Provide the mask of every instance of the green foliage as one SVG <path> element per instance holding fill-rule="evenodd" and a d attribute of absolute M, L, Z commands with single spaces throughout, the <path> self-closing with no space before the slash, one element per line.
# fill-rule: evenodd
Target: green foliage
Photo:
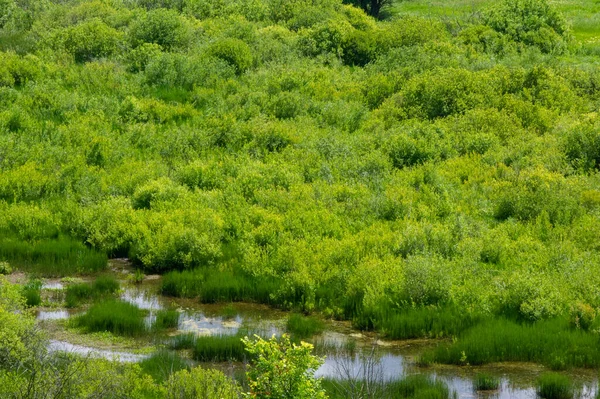
<path fill-rule="evenodd" d="M 156 313 L 156 317 L 155 321 L 153 325 L 154 328 L 159 330 L 164 329 L 170 329 L 177 328 L 179 324 L 179 313 L 175 310 L 170 310 L 161 310 Z"/>
<path fill-rule="evenodd" d="M 29 242 L 0 236 L 0 258 L 6 259 L 16 268 L 50 277 L 54 277 L 95 272 L 105 269 L 107 264 L 107 258 L 105 254 L 85 246 L 81 242 L 63 237 L 52 240 L 44 240 Z"/>
<path fill-rule="evenodd" d="M 294 313 L 289 316 L 287 320 L 286 327 L 287 331 L 295 338 L 309 338 L 317 334 L 321 333 L 324 329 L 324 323 L 320 320 L 314 317 L 308 317 L 295 313 Z"/>
<path fill-rule="evenodd" d="M 182 370 L 188 370 L 189 368 L 188 362 L 175 353 L 163 350 L 160 350 L 143 360 L 139 364 L 143 372 L 151 376 L 156 382 L 163 382 L 168 380 L 170 376 Z"/>
<path fill-rule="evenodd" d="M 480 373 L 475 376 L 474 382 L 474 386 L 475 390 L 480 391 L 484 391 L 497 390 L 500 386 L 500 382 L 499 378 L 493 376 L 488 374 Z"/>
<path fill-rule="evenodd" d="M 549 399 L 571 399 L 574 395 L 572 383 L 569 377 L 555 373 L 546 373 L 539 377 L 538 382 L 538 387 L 537 392 L 540 398 Z"/>
<path fill-rule="evenodd" d="M 208 54 L 226 62 L 234 68 L 237 74 L 240 74 L 244 72 L 252 66 L 253 60 L 252 52 L 247 44 L 241 40 L 233 38 L 222 39 L 211 44 L 208 49 Z"/>
<path fill-rule="evenodd" d="M 192 350 L 192 356 L 194 360 L 205 362 L 241 361 L 245 360 L 246 356 L 243 345 L 241 341 L 241 337 L 237 335 L 225 335 L 221 336 L 201 336 L 194 339 Z"/>
<path fill-rule="evenodd" d="M 12 269 L 9 263 L 7 262 L 0 262 L 0 275 L 7 275 L 12 273 Z"/>
<path fill-rule="evenodd" d="M 67 286 L 65 296 L 65 303 L 68 308 L 76 307 L 83 303 L 110 296 L 118 292 L 120 285 L 118 281 L 113 276 L 100 276 L 91 283 L 86 283 L 72 284 Z"/>
<path fill-rule="evenodd" d="M 183 399 L 206 398 L 236 399 L 240 397 L 240 389 L 233 381 L 224 375 L 221 371 L 210 369 L 205 369 L 197 367 L 190 370 L 182 370 L 172 374 L 166 384 L 167 390 L 166 399 Z"/>
<path fill-rule="evenodd" d="M 290 342 L 289 336 L 284 335 L 279 339 L 274 337 L 267 341 L 257 337 L 253 340 L 246 337 L 243 342 L 251 358 L 250 368 L 247 374 L 250 391 L 246 396 L 250 398 L 275 398 L 279 399 L 292 398 L 326 398 L 326 395 L 320 384 L 320 380 L 314 379 L 314 372 L 322 363 L 321 359 L 312 355 L 312 345 L 303 342 L 297 345 Z"/>
<path fill-rule="evenodd" d="M 390 383 L 386 388 L 390 393 L 390 397 L 395 398 L 425 398 L 448 399 L 453 398 L 446 384 L 442 381 L 438 380 L 434 380 L 430 377 L 420 374 L 412 375 L 398 381 Z"/>
<path fill-rule="evenodd" d="M 110 332 L 117 335 L 132 336 L 138 336 L 142 334 L 147 330 L 144 321 L 144 312 L 135 306 L 123 301 L 113 300 L 105 300 L 91 306 L 85 314 L 72 319 L 72 323 L 76 326 L 84 328 L 87 332 Z"/>
<path fill-rule="evenodd" d="M 37 279 L 31 279 L 27 284 L 23 286 L 23 295 L 25 299 L 26 305 L 29 307 L 39 306 L 41 303 L 41 292 L 42 282 Z"/>
<path fill-rule="evenodd" d="M 77 62 L 86 62 L 110 56 L 115 53 L 121 38 L 120 32 L 108 26 L 99 19 L 94 19 L 69 28 L 65 31 L 60 33 L 60 37 L 53 40 L 61 41 L 66 51 L 73 55 Z"/>
<path fill-rule="evenodd" d="M 129 32 L 129 38 L 132 45 L 137 47 L 145 43 L 153 43 L 159 45 L 162 49 L 167 50 L 175 49 L 184 47 L 188 45 L 192 38 L 192 29 L 188 21 L 174 10 L 159 8 L 151 10 L 144 14 L 131 25 Z"/>
<path fill-rule="evenodd" d="M 554 369 L 562 369 L 570 367 L 582 367 L 595 368 L 600 364 L 600 354 L 597 348 L 598 336 L 571 329 L 567 322 L 559 319 L 542 321 L 531 324 L 521 324 L 514 322 L 500 319 L 479 324 L 461 335 L 456 343 L 443 345 L 433 351 L 433 356 L 436 361 L 441 363 L 478 365 L 483 364 L 509 361 L 542 363 Z"/>
<path fill-rule="evenodd" d="M 570 38 L 570 31 L 567 23 L 561 14 L 545 0 L 504 0 L 495 8 L 488 12 L 485 18 L 486 24 L 498 32 L 505 34 L 515 41 L 539 47 L 543 52 L 552 53 L 564 52 Z"/>

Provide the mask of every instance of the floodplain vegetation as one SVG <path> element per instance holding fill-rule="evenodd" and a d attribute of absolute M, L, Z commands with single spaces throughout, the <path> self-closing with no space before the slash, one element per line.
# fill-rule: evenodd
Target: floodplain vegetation
<path fill-rule="evenodd" d="M 600 7 L 593 0 L 575 0 L 568 3 L 543 0 L 378 2 L 387 8 L 367 11 L 387 19 L 377 21 L 359 8 L 363 1 L 315 0 L 0 0 L 0 275 L 22 270 L 33 278 L 16 292 L 4 278 L 0 332 L 0 387 L 18 392 L 27 377 L 40 384 L 39 373 L 69 376 L 71 366 L 90 374 L 81 384 L 102 380 L 142 392 L 150 374 L 164 387 L 179 387 L 173 398 L 200 392 L 212 395 L 228 380 L 222 398 L 237 390 L 225 376 L 211 371 L 184 368 L 181 361 L 161 353 L 141 367 L 112 365 L 104 361 L 60 360 L 36 349 L 27 314 L 14 313 L 15 306 L 38 306 L 41 302 L 39 277 L 103 275 L 109 258 L 128 257 L 136 266 L 140 282 L 146 274 L 163 274 L 160 291 L 167 296 L 194 298 L 203 303 L 249 301 L 298 312 L 288 318 L 287 329 L 299 338 L 320 332 L 322 317 L 351 321 L 356 328 L 375 331 L 390 339 L 454 338 L 423 354 L 419 362 L 470 365 L 507 361 L 539 362 L 557 371 L 574 367 L 600 368 L 600 122 Z M 67 307 L 89 306 L 85 313 L 71 321 L 83 330 L 138 336 L 150 333 L 142 311 L 115 298 L 119 283 L 102 277 L 94 283 L 70 284 L 65 293 Z M 241 359 L 256 348 L 228 337 L 181 339 L 198 359 Z M 539 395 L 570 391 L 552 374 L 540 379 Z M 156 329 L 175 328 L 177 314 L 169 310 L 157 316 Z M 298 378 L 309 398 L 324 395 L 315 380 Z M 421 386 L 449 396 L 432 380 L 409 380 L 405 386 Z M 85 397 L 94 387 L 73 384 L 69 397 Z M 174 365 L 168 378 L 158 366 L 162 357 Z M 388 388 L 405 398 L 409 388 Z"/>

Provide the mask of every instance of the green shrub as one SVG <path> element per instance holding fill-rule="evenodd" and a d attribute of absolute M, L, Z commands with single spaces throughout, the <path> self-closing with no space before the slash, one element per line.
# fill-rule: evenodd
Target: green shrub
<path fill-rule="evenodd" d="M 321 333 L 324 329 L 324 323 L 320 320 L 314 317 L 308 317 L 295 313 L 294 313 L 289 316 L 287 320 L 286 327 L 287 331 L 295 338 L 309 338 L 317 334 Z"/>
<path fill-rule="evenodd" d="M 230 65 L 235 68 L 236 73 L 239 74 L 243 73 L 251 67 L 253 63 L 253 59 L 252 52 L 247 44 L 241 40 L 233 38 L 228 38 L 219 40 L 211 44 L 208 49 L 208 54 L 225 61 Z"/>
<path fill-rule="evenodd" d="M 166 383 L 166 399 L 218 398 L 227 399 L 238 399 L 240 396 L 240 389 L 235 382 L 226 376 L 220 371 L 212 369 L 205 369 L 197 367 L 190 370 L 181 370 L 176 372 L 171 375 Z"/>
<path fill-rule="evenodd" d="M 538 386 L 537 392 L 540 398 L 547 399 L 571 399 L 574 395 L 574 391 L 572 383 L 569 377 L 555 373 L 546 373 L 539 377 L 537 382 Z"/>
<path fill-rule="evenodd" d="M 181 16 L 174 10 L 160 8 L 151 10 L 144 14 L 137 20 L 132 23 L 129 32 L 129 37 L 133 46 L 137 47 L 145 43 L 153 43 L 159 45 L 163 49 L 168 51 L 173 49 L 186 47 L 190 43 L 192 36 L 192 30 L 188 21 Z"/>
<path fill-rule="evenodd" d="M 120 32 L 108 26 L 99 19 L 95 19 L 69 28 L 64 33 L 60 33 L 63 37 L 62 41 L 65 48 L 68 52 L 74 56 L 76 62 L 85 62 L 100 58 L 108 57 L 115 53 L 121 38 Z"/>
<path fill-rule="evenodd" d="M 570 29 L 564 17 L 546 0 L 504 0 L 486 14 L 484 19 L 486 24 L 495 30 L 510 37 L 514 41 L 539 47 L 544 53 L 560 53 L 565 51 L 570 38 Z"/>
<path fill-rule="evenodd" d="M 480 373 L 476 375 L 473 385 L 475 390 L 480 391 L 484 391 L 497 390 L 500 386 L 500 382 L 499 378 L 493 376 L 488 374 Z"/>
<path fill-rule="evenodd" d="M 12 268 L 11 268 L 9 263 L 7 262 L 0 262 L 0 275 L 7 275 L 12 273 Z"/>
<path fill-rule="evenodd" d="M 138 336 L 144 334 L 146 330 L 144 319 L 144 312 L 135 306 L 126 302 L 115 300 L 106 300 L 92 305 L 86 313 L 73 319 L 72 323 L 76 326 L 84 328 L 87 332 L 110 332 L 116 335 L 133 336 Z"/>

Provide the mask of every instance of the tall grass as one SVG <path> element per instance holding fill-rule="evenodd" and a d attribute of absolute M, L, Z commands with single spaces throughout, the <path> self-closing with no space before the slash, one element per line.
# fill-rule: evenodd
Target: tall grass
<path fill-rule="evenodd" d="M 175 353 L 164 350 L 160 350 L 148 358 L 143 360 L 139 364 L 143 372 L 153 377 L 155 381 L 162 382 L 168 379 L 169 375 L 180 370 L 189 368 L 188 362 Z"/>
<path fill-rule="evenodd" d="M 172 310 L 164 309 L 166 310 L 161 310 L 156 313 L 156 319 L 154 323 L 153 328 L 156 330 L 170 329 L 177 328 L 179 324 L 179 314 L 176 310 Z"/>
<path fill-rule="evenodd" d="M 60 237 L 56 239 L 31 242 L 23 241 L 4 237 L 0 237 L 0 258 L 9 262 L 13 266 L 24 271 L 50 277 L 58 277 L 97 272 L 107 268 L 107 255 L 102 252 L 89 248 L 80 242 L 66 237 Z"/>
<path fill-rule="evenodd" d="M 192 334 L 186 334 L 175 337 L 169 344 L 171 349 L 192 349 L 192 358 L 197 361 L 206 362 L 241 361 L 245 360 L 245 349 L 241 340 L 243 335 L 239 334 L 230 336 L 226 335 L 208 336 L 196 336 Z"/>
<path fill-rule="evenodd" d="M 308 338 L 320 333 L 324 330 L 324 325 L 323 321 L 314 317 L 307 317 L 297 313 L 293 313 L 288 317 L 286 325 L 287 331 L 297 338 Z"/>
<path fill-rule="evenodd" d="M 442 381 L 433 379 L 424 375 L 411 375 L 399 380 L 388 382 L 379 381 L 347 380 L 338 380 L 330 378 L 323 378 L 322 385 L 330 399 L 343 399 L 351 397 L 369 397 L 385 399 L 448 399 L 457 397 L 451 393 L 447 385 Z"/>
<path fill-rule="evenodd" d="M 354 317 L 353 323 L 356 328 L 377 330 L 390 339 L 408 339 L 430 337 L 440 338 L 450 336 L 455 336 L 472 327 L 482 320 L 481 316 L 467 312 L 461 311 L 453 307 L 439 307 L 435 306 L 400 309 L 393 309 L 383 306 L 379 309 L 368 313 L 362 312 Z"/>
<path fill-rule="evenodd" d="M 538 385 L 537 392 L 539 397 L 545 399 L 571 399 L 574 395 L 573 385 L 569 377 L 555 373 L 546 373 L 539 377 L 537 384 Z"/>
<path fill-rule="evenodd" d="M 208 268 L 201 268 L 188 271 L 174 271 L 164 275 L 161 290 L 161 294 L 178 297 L 198 298 L 202 303 L 237 302 L 243 301 L 273 304 L 271 293 L 278 291 L 279 285 L 274 279 L 257 279 L 240 272 L 224 271 Z"/>
<path fill-rule="evenodd" d="M 569 367 L 582 367 L 593 368 L 600 367 L 600 336 L 570 328 L 568 321 L 560 319 L 547 320 L 531 324 L 515 322 L 503 319 L 488 321 L 474 327 L 458 338 L 455 343 L 440 345 L 431 352 L 423 355 L 434 361 L 449 364 L 465 364 L 478 365 L 495 362 L 514 361 L 526 361 L 544 364 L 554 369 L 561 369 Z"/>
<path fill-rule="evenodd" d="M 79 306 L 81 303 L 99 299 L 114 294 L 119 290 L 120 286 L 119 282 L 113 276 L 99 276 L 94 282 L 69 285 L 66 290 L 65 299 L 66 306 L 70 308 Z"/>
<path fill-rule="evenodd" d="M 23 286 L 23 290 L 22 294 L 25 299 L 27 307 L 31 307 L 38 306 L 41 304 L 41 290 L 42 284 L 40 280 L 36 279 L 31 279 L 27 284 Z"/>
<path fill-rule="evenodd" d="M 117 335 L 130 336 L 139 336 L 146 332 L 144 320 L 144 312 L 132 304 L 123 301 L 113 300 L 106 300 L 95 304 L 84 314 L 73 319 L 74 325 L 85 328 L 89 332 L 101 332 L 106 331 Z"/>
<path fill-rule="evenodd" d="M 485 391 L 496 390 L 500 387 L 500 382 L 499 378 L 493 376 L 488 374 L 481 373 L 477 374 L 474 380 L 474 389 L 478 391 Z"/>

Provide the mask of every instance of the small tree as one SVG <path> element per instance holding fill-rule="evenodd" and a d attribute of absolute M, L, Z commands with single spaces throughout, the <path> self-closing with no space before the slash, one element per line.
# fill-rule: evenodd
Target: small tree
<path fill-rule="evenodd" d="M 250 369 L 246 372 L 251 392 L 244 394 L 245 398 L 260 399 L 266 398 L 273 399 L 323 399 L 327 397 L 321 386 L 319 379 L 315 379 L 314 373 L 324 360 L 311 354 L 313 346 L 302 341 L 299 345 L 291 343 L 288 335 L 283 335 L 279 340 L 273 336 L 270 340 L 264 340 L 256 336 L 256 340 L 252 340 L 247 337 L 243 339 L 246 350 L 252 357 Z"/>

